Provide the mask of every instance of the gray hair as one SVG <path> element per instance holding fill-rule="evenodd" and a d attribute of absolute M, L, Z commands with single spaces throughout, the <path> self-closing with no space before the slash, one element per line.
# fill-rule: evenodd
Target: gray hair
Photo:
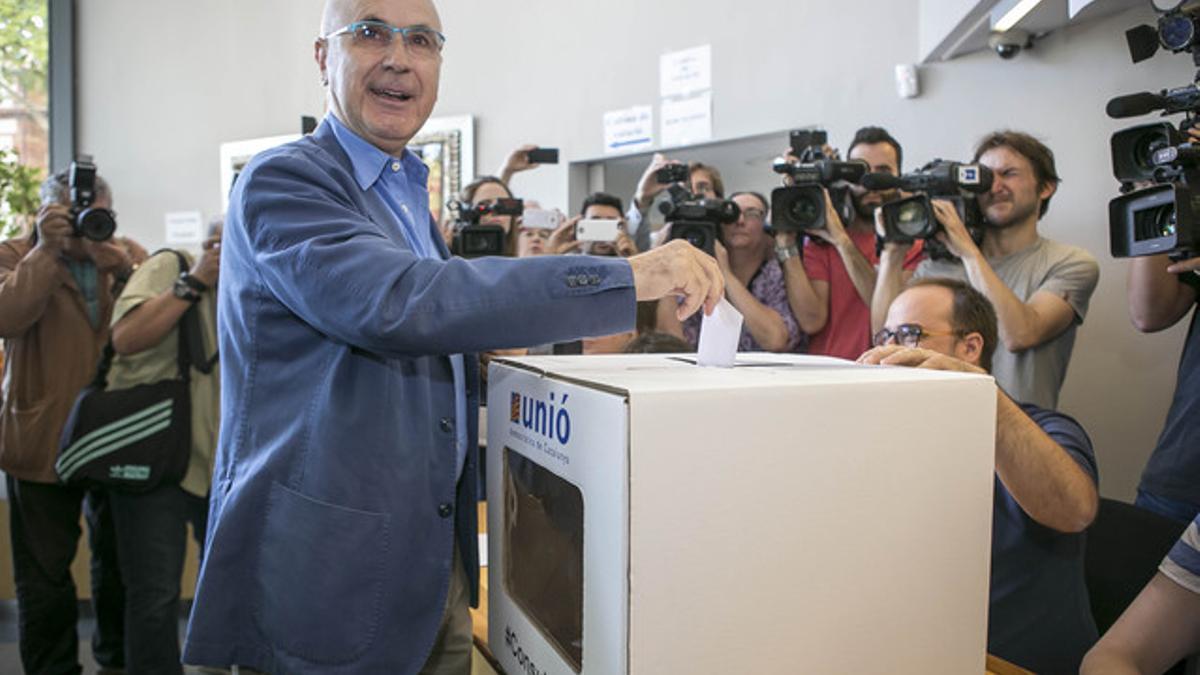
<path fill-rule="evenodd" d="M 69 180 L 69 169 L 58 172 L 44 180 L 40 186 L 39 195 L 42 206 L 55 204 L 70 205 L 71 199 Z M 101 176 L 97 175 L 95 181 L 95 196 L 97 200 L 107 197 L 111 200 L 112 196 L 110 186 Z"/>

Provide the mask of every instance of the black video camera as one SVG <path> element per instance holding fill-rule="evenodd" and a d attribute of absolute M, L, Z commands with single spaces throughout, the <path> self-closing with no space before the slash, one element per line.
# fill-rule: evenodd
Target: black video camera
<path fill-rule="evenodd" d="M 736 222 L 740 215 L 740 208 L 733 200 L 699 198 L 681 185 L 672 185 L 668 190 L 671 200 L 663 203 L 659 207 L 671 229 L 669 240 L 684 239 L 697 248 L 715 257 L 715 243 L 721 240 L 721 225 Z"/>
<path fill-rule="evenodd" d="M 1178 127 L 1166 122 L 1136 126 L 1114 133 L 1110 142 L 1114 175 L 1121 184 L 1121 195 L 1109 202 L 1110 253 L 1117 258 L 1163 254 L 1178 259 L 1200 256 L 1200 196 L 1194 190 L 1200 186 L 1200 149 L 1188 142 L 1186 131 L 1195 126 L 1195 114 L 1200 111 L 1200 90 L 1195 83 L 1181 87 L 1115 97 L 1107 103 L 1106 112 L 1112 118 L 1134 117 L 1160 111 L 1165 115 L 1184 113 L 1184 118 Z M 1200 65 L 1200 3 L 1180 1 L 1170 6 L 1154 3 L 1160 15 L 1156 26 L 1141 25 L 1126 32 L 1131 58 L 1134 63 L 1150 58 L 1161 48 L 1176 53 L 1191 51 L 1195 65 Z"/>
<path fill-rule="evenodd" d="M 823 148 L 827 141 L 826 132 L 819 130 L 810 131 L 798 130 L 790 134 L 792 150 L 798 161 L 792 162 L 781 158 L 776 160 L 772 167 L 775 172 L 789 176 L 794 184 L 774 189 L 771 195 L 771 226 L 775 231 L 796 232 L 826 228 L 826 205 L 824 188 L 829 190 L 835 203 L 845 204 L 846 184 L 858 183 L 868 171 L 868 164 L 860 161 L 842 161 L 825 156 Z"/>
<path fill-rule="evenodd" d="M 73 237 L 85 237 L 93 241 L 102 242 L 111 239 L 116 229 L 115 213 L 110 209 L 92 206 L 96 199 L 96 186 L 97 168 L 90 156 L 82 155 L 70 164 L 69 179 L 71 202 L 70 212 L 73 226 Z"/>
<path fill-rule="evenodd" d="M 898 189 L 916 194 L 881 206 L 884 232 L 879 243 L 888 242 L 910 243 L 924 239 L 928 256 L 938 259 L 953 257 L 934 236 L 943 229 L 932 207 L 932 199 L 951 201 L 975 242 L 981 243 L 985 220 L 976 195 L 990 191 L 995 176 L 988 167 L 977 164 L 966 164 L 935 159 L 916 172 L 897 177 L 886 173 L 868 174 L 861 183 L 869 190 Z"/>
<path fill-rule="evenodd" d="M 685 164 L 669 164 L 658 169 L 655 174 L 656 181 L 660 184 L 665 185 L 676 183 L 681 183 L 688 184 L 690 177 L 689 166 Z"/>
<path fill-rule="evenodd" d="M 505 256 L 507 251 L 505 230 L 501 226 L 479 224 L 484 215 L 493 215 L 518 217 L 523 214 L 524 206 L 522 199 L 501 198 L 492 203 L 473 205 L 463 201 L 450 202 L 449 208 L 457 214 L 451 248 L 452 254 L 465 258 L 474 258 L 488 256 Z"/>

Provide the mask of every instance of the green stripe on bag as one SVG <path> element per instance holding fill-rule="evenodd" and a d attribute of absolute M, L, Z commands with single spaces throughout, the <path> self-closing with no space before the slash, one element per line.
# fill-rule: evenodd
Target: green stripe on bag
<path fill-rule="evenodd" d="M 100 447 L 77 463 L 65 472 L 60 471 L 59 474 L 63 481 L 69 480 L 72 475 L 91 461 L 151 436 L 169 428 L 171 424 L 168 411 L 166 419 L 145 429 L 139 433 L 124 439 L 119 440 L 111 444 Z"/>
<path fill-rule="evenodd" d="M 79 438 L 69 446 L 59 458 L 58 462 L 68 461 L 72 456 L 85 451 L 86 446 L 100 437 L 141 421 L 171 407 L 174 402 L 171 398 L 149 406 L 138 412 L 94 430 Z"/>
<path fill-rule="evenodd" d="M 158 423 L 165 419 L 169 420 L 172 414 L 171 401 L 167 400 L 165 405 L 157 404 L 152 408 L 157 408 L 158 412 L 148 417 L 144 415 L 145 411 L 138 413 L 139 421 L 130 421 L 132 417 L 122 420 L 120 425 L 106 435 L 92 438 L 91 442 L 73 444 L 59 459 L 56 463 L 56 468 L 59 472 L 71 470 L 76 463 L 89 460 L 89 455 L 95 447 L 106 447 L 118 442 L 129 434 L 136 433 L 148 425 Z M 115 426 L 111 424 L 104 427 L 110 429 Z"/>

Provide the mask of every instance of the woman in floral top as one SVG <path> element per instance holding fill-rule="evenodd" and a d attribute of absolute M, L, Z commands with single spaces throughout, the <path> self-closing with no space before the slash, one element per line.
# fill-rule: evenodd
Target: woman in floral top
<path fill-rule="evenodd" d="M 769 207 L 766 198 L 755 192 L 738 192 L 731 197 L 742 211 L 736 223 L 722 225 L 722 242 L 716 243 L 716 257 L 726 281 L 726 298 L 745 317 L 738 351 L 760 351 L 787 352 L 804 351 L 807 341 L 791 311 L 787 298 L 783 270 L 773 255 L 773 241 L 764 228 Z M 680 326 L 671 307 L 669 311 L 659 311 L 659 330 L 680 334 L 695 347 L 698 343 L 701 321 L 700 313 L 695 314 Z M 664 300 L 663 306 L 671 304 L 669 300 Z"/>

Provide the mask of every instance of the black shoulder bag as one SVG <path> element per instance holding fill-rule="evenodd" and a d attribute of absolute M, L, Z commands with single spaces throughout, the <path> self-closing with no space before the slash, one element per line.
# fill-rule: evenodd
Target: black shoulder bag
<path fill-rule="evenodd" d="M 198 309 L 193 305 L 185 313 L 178 325 L 177 377 L 114 391 L 106 391 L 107 377 L 114 354 L 111 342 L 107 345 L 95 379 L 78 396 L 62 432 L 59 456 L 54 466 L 62 483 L 75 486 L 97 486 L 132 493 L 147 492 L 161 485 L 179 484 L 188 469 L 192 443 L 190 381 L 193 348 L 203 349 L 203 345 L 188 345 L 200 335 Z M 178 251 L 171 251 L 178 257 L 181 271 L 187 269 L 186 259 Z"/>

